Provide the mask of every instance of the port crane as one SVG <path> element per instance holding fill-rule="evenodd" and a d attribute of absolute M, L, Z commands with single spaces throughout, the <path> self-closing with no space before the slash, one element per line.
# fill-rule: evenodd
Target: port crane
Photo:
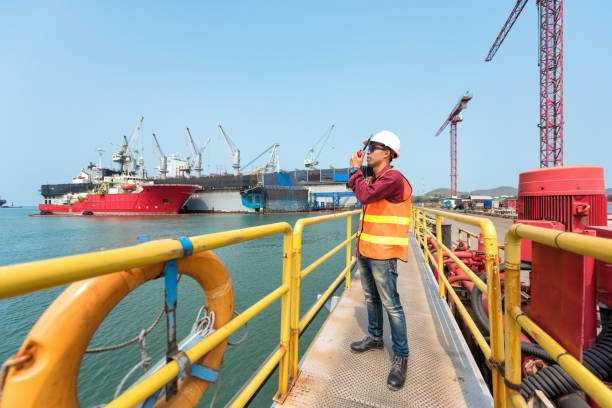
<path fill-rule="evenodd" d="M 141 115 L 128 143 L 126 135 L 123 135 L 123 143 L 119 152 L 112 153 L 112 161 L 121 164 L 121 172 L 128 174 L 132 174 L 144 166 L 144 160 L 142 156 L 140 156 L 137 161 L 134 156 L 134 152 L 132 150 L 141 128 L 144 117 L 145 116 Z"/>
<path fill-rule="evenodd" d="M 240 175 L 240 151 L 237 147 L 227 135 L 221 125 L 220 123 L 218 126 L 221 132 L 221 134 L 232 157 L 233 162 L 232 167 L 234 170 L 234 175 Z"/>
<path fill-rule="evenodd" d="M 305 159 L 304 164 L 307 169 L 315 169 L 318 164 L 319 164 L 318 159 L 321 152 L 327 141 L 331 135 L 335 127 L 333 123 L 330 127 L 317 141 L 308 151 Z M 315 153 L 315 149 L 318 147 L 316 154 Z"/>
<path fill-rule="evenodd" d="M 466 94 L 462 96 L 454 107 L 445 121 L 435 135 L 437 138 L 450 123 L 450 187 L 451 197 L 455 197 L 458 195 L 457 184 L 457 123 L 463 121 L 463 116 L 461 115 L 461 111 L 467 108 L 467 104 L 473 98 L 468 91 Z"/>
<path fill-rule="evenodd" d="M 190 144 L 194 159 L 194 164 L 193 165 L 195 172 L 196 177 L 201 177 L 202 163 L 202 154 L 211 140 L 211 137 L 205 142 L 200 150 L 197 149 L 189 129 L 190 128 L 186 127 Z"/>
<path fill-rule="evenodd" d="M 540 132 L 539 142 L 540 148 L 540 168 L 546 167 L 563 166 L 563 128 L 564 124 L 563 111 L 563 0 L 539 0 L 535 3 L 538 9 L 539 33 L 539 59 L 538 63 L 540 70 L 539 75 L 540 81 L 540 120 L 538 125 Z M 490 49 L 485 61 L 491 61 L 521 13 L 528 0 L 518 0 L 501 30 Z"/>
<path fill-rule="evenodd" d="M 247 164 L 240 169 L 241 171 L 247 168 L 261 157 L 268 152 L 270 152 L 270 154 L 268 162 L 252 170 L 250 173 L 257 173 L 261 172 L 266 173 L 279 172 L 279 160 L 278 149 L 281 144 L 275 143 L 269 147 L 252 160 Z"/>
<path fill-rule="evenodd" d="M 160 161 L 160 165 L 158 169 L 158 172 L 160 179 L 165 179 L 168 172 L 167 161 L 168 163 L 167 157 L 163 152 L 157 138 L 155 133 L 152 134 L 152 135 L 158 150 Z"/>

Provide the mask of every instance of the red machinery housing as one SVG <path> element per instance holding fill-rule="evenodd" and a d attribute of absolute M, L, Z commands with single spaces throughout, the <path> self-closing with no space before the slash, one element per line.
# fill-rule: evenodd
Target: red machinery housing
<path fill-rule="evenodd" d="M 521 244 L 521 259 L 532 263 L 530 278 L 531 289 L 530 316 L 576 357 L 580 359 L 583 351 L 594 345 L 596 332 L 596 293 L 609 293 L 611 283 L 603 275 L 595 282 L 595 263 L 593 259 L 523 240 Z M 561 166 L 536 169 L 519 175 L 518 223 L 577 233 L 603 236 L 607 231 L 590 228 L 607 226 L 607 199 L 605 188 L 603 168 L 587 166 Z M 600 295 L 600 300 L 608 299 Z"/>
<path fill-rule="evenodd" d="M 607 198 L 605 190 L 603 167 L 585 166 L 561 166 L 542 168 L 519 174 L 518 209 L 518 222 L 539 221 L 555 221 L 564 225 L 566 231 L 582 232 L 586 225 L 595 226 L 607 226 Z"/>

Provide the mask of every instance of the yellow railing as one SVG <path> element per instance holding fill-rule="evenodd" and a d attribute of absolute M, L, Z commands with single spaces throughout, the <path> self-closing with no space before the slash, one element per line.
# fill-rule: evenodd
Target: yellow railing
<path fill-rule="evenodd" d="M 412 230 L 423 250 L 426 263 L 431 258 L 438 272 L 438 282 L 441 298 L 446 298 L 447 290 L 466 325 L 471 331 L 485 358 L 492 369 L 492 382 L 494 407 L 503 407 L 505 402 L 505 390 L 503 366 L 504 358 L 504 342 L 501 309 L 501 298 L 497 234 L 492 222 L 487 219 L 426 208 L 413 208 Z M 441 227 L 444 217 L 478 227 L 482 230 L 484 238 L 487 282 L 484 282 L 443 244 L 441 238 Z M 488 298 L 490 329 L 490 346 L 443 273 L 443 260 L 445 252 Z M 428 249 L 427 242 L 429 236 L 435 238 L 437 247 L 436 260 Z M 427 214 L 435 216 L 435 233 L 428 228 L 427 223 L 434 221 L 428 218 Z"/>
<path fill-rule="evenodd" d="M 351 241 L 355 236 L 351 230 L 351 216 L 359 210 L 300 219 L 293 228 L 285 222 L 191 237 L 193 254 L 277 234 L 283 234 L 283 260 L 281 285 L 203 340 L 185 352 L 191 362 L 197 361 L 255 316 L 281 297 L 280 336 L 279 344 L 249 380 L 231 400 L 231 407 L 240 407 L 246 405 L 255 393 L 264 383 L 275 368 L 279 366 L 279 382 L 276 400 L 283 400 L 289 390 L 289 375 L 295 380 L 297 373 L 298 338 L 326 301 L 344 279 L 348 288 L 350 284 L 350 271 L 355 262 L 351 257 Z M 184 255 L 182 244 L 176 240 L 165 239 L 117 249 L 0 267 L 0 300 L 85 279 L 179 258 Z M 301 266 L 302 231 L 305 226 L 324 222 L 347 217 L 347 237 L 344 241 L 303 270 Z M 342 248 L 346 246 L 346 267 L 300 321 L 299 316 L 299 291 L 301 279 L 310 273 Z M 139 404 L 179 374 L 179 365 L 172 361 L 110 402 L 107 407 L 130 407 Z"/>
<path fill-rule="evenodd" d="M 527 403 L 518 390 L 521 384 L 521 351 L 520 334 L 522 329 L 538 342 L 593 400 L 603 407 L 612 407 L 612 391 L 600 380 L 570 354 L 542 329 L 522 312 L 520 306 L 520 239 L 528 239 L 546 245 L 607 262 L 612 264 L 612 240 L 565 232 L 519 224 L 512 226 L 506 235 L 504 248 L 505 252 L 505 332 L 503 332 L 501 310 L 497 236 L 492 222 L 487 219 L 430 209 L 417 208 L 413 210 L 412 230 L 423 249 L 426 262 L 434 258 L 426 245 L 428 236 L 435 237 L 438 248 L 436 261 L 441 297 L 445 297 L 444 287 L 448 290 L 458 310 L 492 368 L 494 407 L 510 406 L 526 407 Z M 485 243 L 487 283 L 483 282 L 441 242 L 441 224 L 444 217 L 482 228 Z M 444 275 L 443 270 L 442 251 L 447 254 L 488 298 L 491 333 L 491 345 L 488 344 Z M 434 221 L 425 214 L 435 215 L 435 234 L 426 224 Z"/>
<path fill-rule="evenodd" d="M 521 366 L 520 333 L 522 328 L 546 350 L 554 359 L 599 406 L 606 407 L 612 407 L 612 391 L 525 314 L 521 311 L 520 302 L 520 265 L 521 261 L 520 248 L 521 239 L 528 239 L 552 247 L 578 254 L 591 257 L 612 264 L 612 240 L 520 224 L 514 224 L 505 236 L 505 310 L 506 332 L 506 379 L 515 386 L 507 388 L 507 402 L 513 401 L 516 406 L 526 406 L 525 402 L 519 392 L 512 389 L 521 386 Z"/>
<path fill-rule="evenodd" d="M 346 288 L 350 288 L 350 271 L 356 260 L 351 260 L 351 242 L 357 233 L 352 234 L 351 215 L 360 213 L 360 209 L 347 212 L 300 219 L 296 222 L 293 234 L 293 270 L 291 307 L 289 375 L 294 382 L 298 375 L 298 363 L 299 337 L 318 312 L 344 279 Z M 302 270 L 301 266 L 302 246 L 302 235 L 304 227 L 344 217 L 347 219 L 346 227 L 347 231 L 346 240 Z M 345 267 L 330 286 L 305 314 L 300 320 L 299 314 L 301 280 L 322 263 L 340 250 L 346 245 L 346 263 Z"/>

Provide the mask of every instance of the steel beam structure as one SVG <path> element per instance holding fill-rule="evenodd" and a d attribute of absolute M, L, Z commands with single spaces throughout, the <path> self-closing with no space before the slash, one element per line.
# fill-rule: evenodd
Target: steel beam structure
<path fill-rule="evenodd" d="M 540 94 L 540 167 L 563 166 L 563 160 L 563 25 L 563 0 L 540 0 L 538 4 L 539 24 L 540 24 L 539 37 Z"/>
<path fill-rule="evenodd" d="M 457 197 L 457 125 L 458 121 L 452 119 L 450 129 L 450 152 L 451 168 L 450 179 L 451 193 L 451 197 Z"/>
<path fill-rule="evenodd" d="M 456 197 L 458 193 L 457 182 L 457 123 L 463 120 L 461 113 L 465 108 L 466 110 L 468 102 L 473 98 L 468 91 L 466 94 L 462 96 L 453 108 L 445 121 L 435 135 L 435 136 L 439 136 L 450 123 L 450 189 L 451 197 Z"/>
<path fill-rule="evenodd" d="M 563 113 L 563 0 L 537 0 L 539 23 L 539 57 L 540 79 L 540 119 L 538 125 L 540 132 L 540 167 L 563 166 L 563 128 L 564 124 Z M 485 61 L 491 61 L 523 9 L 528 0 L 518 0 L 508 18 L 490 49 Z"/>

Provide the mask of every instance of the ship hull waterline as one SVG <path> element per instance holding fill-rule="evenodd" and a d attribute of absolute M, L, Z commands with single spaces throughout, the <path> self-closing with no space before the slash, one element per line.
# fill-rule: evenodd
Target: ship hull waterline
<path fill-rule="evenodd" d="M 194 185 L 169 185 L 158 184 L 142 186 L 142 191 L 135 193 L 99 194 L 92 193 L 87 195 L 85 201 L 77 201 L 70 205 L 48 204 L 38 204 L 42 215 L 73 215 L 77 216 L 86 215 L 158 215 L 177 214 L 191 195 L 199 187 Z"/>

